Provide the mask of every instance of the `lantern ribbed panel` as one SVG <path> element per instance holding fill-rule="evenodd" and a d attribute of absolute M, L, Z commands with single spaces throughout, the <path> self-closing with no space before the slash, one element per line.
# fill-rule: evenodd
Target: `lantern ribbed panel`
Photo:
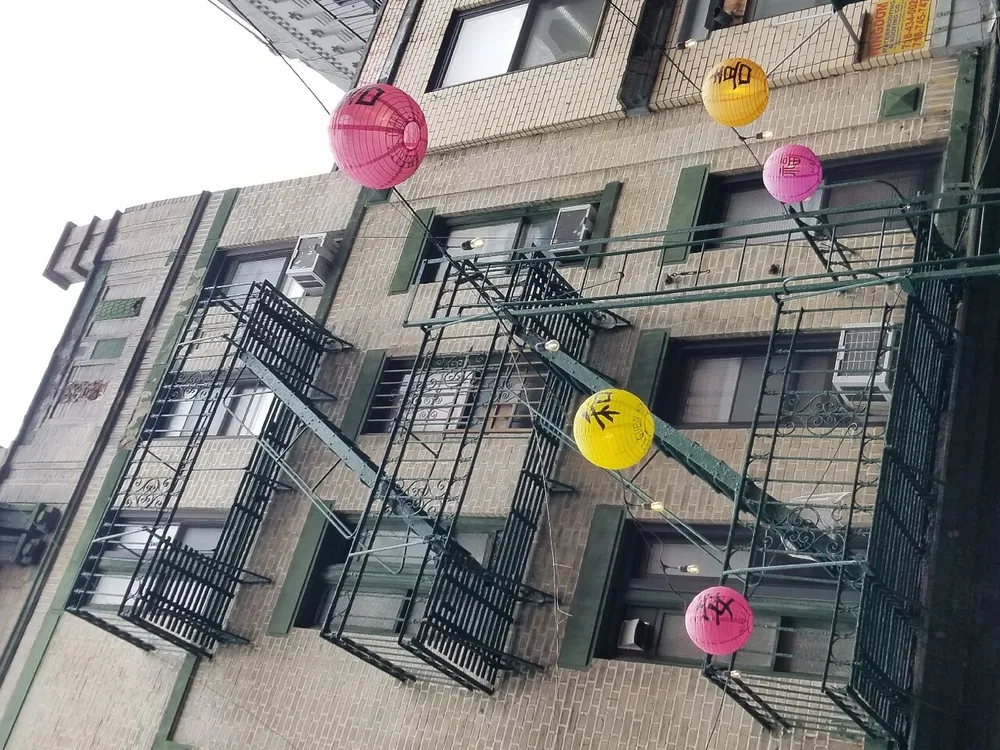
<path fill-rule="evenodd" d="M 747 125 L 759 118 L 766 109 L 769 99 L 769 87 L 765 71 L 756 63 L 746 58 L 730 58 L 718 64 L 711 69 L 704 80 L 702 87 L 702 97 L 704 105 L 709 115 L 720 124 L 731 127 L 739 127 Z"/>
<path fill-rule="evenodd" d="M 714 586 L 699 593 L 688 606 L 685 615 L 685 627 L 688 635 L 694 644 L 706 653 L 717 656 L 724 656 L 734 653 L 744 646 L 752 634 L 754 623 L 753 613 L 746 598 L 736 590 L 723 586 Z"/>
<path fill-rule="evenodd" d="M 796 144 L 789 144 L 776 149 L 766 160 L 763 170 L 763 181 L 766 188 L 771 195 L 782 203 L 796 203 L 806 200 L 816 192 L 822 180 L 822 168 L 820 160 L 809 148 Z"/>
<path fill-rule="evenodd" d="M 605 389 L 594 394 L 584 401 L 576 413 L 573 430 L 577 446 L 586 459 L 599 467 L 611 470 L 621 470 L 637 464 L 647 453 L 652 443 L 654 432 L 654 427 L 652 415 L 644 402 L 632 393 L 618 389 Z"/>
<path fill-rule="evenodd" d="M 396 186 L 414 174 L 425 156 L 428 143 L 428 133 L 425 118 L 418 104 L 406 92 L 387 84 L 377 84 L 357 88 L 348 93 L 332 114 L 329 127 L 330 142 L 334 157 L 341 170 L 356 182 L 373 189 L 384 189 Z"/>

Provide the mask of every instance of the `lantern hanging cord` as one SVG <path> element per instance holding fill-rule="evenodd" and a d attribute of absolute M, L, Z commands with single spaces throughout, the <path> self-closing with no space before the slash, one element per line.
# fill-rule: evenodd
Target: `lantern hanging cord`
<path fill-rule="evenodd" d="M 696 90 L 700 92 L 701 88 L 680 66 L 670 55 L 667 47 L 658 43 L 653 39 L 626 13 L 612 0 L 607 0 L 609 5 L 620 15 L 654 48 L 661 52 L 665 59 L 684 80 Z M 735 127 L 729 127 L 759 167 L 764 167 L 762 163 L 748 143 Z"/>
<path fill-rule="evenodd" d="M 784 57 L 767 72 L 768 77 L 772 76 L 782 65 L 790 59 L 808 42 L 828 24 L 836 15 L 831 14 L 821 23 L 807 35 Z"/>

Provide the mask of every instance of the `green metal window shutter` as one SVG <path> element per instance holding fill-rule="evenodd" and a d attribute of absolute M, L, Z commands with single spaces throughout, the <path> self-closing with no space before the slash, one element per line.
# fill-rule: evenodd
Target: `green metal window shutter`
<path fill-rule="evenodd" d="M 313 505 L 311 505 L 279 594 L 266 631 L 270 636 L 283 636 L 289 633 L 296 616 L 328 524 L 322 512 Z M 368 350 L 363 358 L 355 385 L 341 421 L 340 429 L 349 439 L 356 440 L 365 422 L 370 404 L 378 383 L 386 357 L 386 350 Z"/>
<path fill-rule="evenodd" d="M 572 600 L 571 617 L 568 621 L 558 660 L 558 666 L 562 668 L 584 670 L 589 667 L 596 647 L 611 585 L 612 577 L 624 527 L 625 515 L 623 506 L 602 506 L 595 508 L 584 554 L 580 565 L 578 583 Z"/>
<path fill-rule="evenodd" d="M 604 239 L 608 237 L 622 186 L 622 182 L 608 182 L 601 195 L 591 235 L 591 240 Z M 606 244 L 587 245 L 587 254 L 597 256 L 588 259 L 587 266 L 591 268 L 599 267 L 601 260 L 599 256 L 608 248 Z"/>
<path fill-rule="evenodd" d="M 296 546 L 267 628 L 266 633 L 271 636 L 284 636 L 289 633 L 295 618 L 324 535 L 328 528 L 328 523 L 322 512 L 310 503 L 310 508 Z"/>
<path fill-rule="evenodd" d="M 340 428 L 344 435 L 352 440 L 356 440 L 360 434 L 367 418 L 368 412 L 380 378 L 386 357 L 386 350 L 367 350 L 361 365 L 354 389 L 345 409 Z"/>
<path fill-rule="evenodd" d="M 638 396 L 651 408 L 654 404 L 660 379 L 662 374 L 667 344 L 669 339 L 669 331 L 665 329 L 642 331 L 639 337 L 627 383 L 626 389 Z"/>
<path fill-rule="evenodd" d="M 416 216 L 412 222 L 393 276 L 390 285 L 389 294 L 405 293 L 413 282 L 425 249 L 430 239 L 425 227 L 431 227 L 436 211 L 432 208 L 416 210 Z"/>
<path fill-rule="evenodd" d="M 710 165 L 699 165 L 682 169 L 677 184 L 667 223 L 667 232 L 674 232 L 697 225 L 710 170 Z M 686 261 L 690 248 L 686 245 L 671 246 L 671 241 L 678 242 L 690 241 L 692 233 L 668 234 L 661 258 L 661 265 Z"/>

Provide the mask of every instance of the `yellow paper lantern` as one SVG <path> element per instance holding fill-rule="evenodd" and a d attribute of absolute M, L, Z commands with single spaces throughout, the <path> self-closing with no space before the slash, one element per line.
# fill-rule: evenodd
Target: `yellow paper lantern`
<path fill-rule="evenodd" d="M 600 467 L 611 470 L 621 470 L 637 464 L 645 455 L 651 446 L 655 430 L 652 416 L 645 403 L 632 393 L 618 389 L 606 389 L 593 394 L 582 403 L 574 418 L 574 437 L 580 451 L 587 460 Z"/>
<path fill-rule="evenodd" d="M 702 99 L 708 114 L 716 121 L 723 125 L 731 127 L 739 127 L 747 125 L 759 118 L 766 108 L 769 100 L 769 87 L 765 71 L 756 63 L 751 60 L 743 58 L 730 58 L 713 67 L 704 80 L 702 87 Z"/>

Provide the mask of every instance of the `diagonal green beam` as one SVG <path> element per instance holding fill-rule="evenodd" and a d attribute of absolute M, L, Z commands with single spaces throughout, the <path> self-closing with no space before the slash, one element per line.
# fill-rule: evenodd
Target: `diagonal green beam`
<path fill-rule="evenodd" d="M 654 415 L 655 434 L 654 443 L 658 449 L 679 463 L 689 472 L 708 484 L 714 490 L 732 499 L 736 498 L 743 482 L 742 474 L 711 453 L 698 443 L 688 438 L 662 419 Z M 535 349 L 556 368 L 584 389 L 593 392 L 615 387 L 606 378 L 562 351 L 550 352 L 539 346 Z M 745 491 L 753 502 L 748 504 L 748 510 L 756 511 L 761 495 L 759 488 L 747 479 Z M 779 502 L 773 498 L 767 497 L 768 502 Z"/>
<path fill-rule="evenodd" d="M 662 419 L 654 415 L 654 445 L 662 452 L 676 461 L 689 472 L 703 481 L 714 490 L 735 502 L 739 501 L 739 507 L 759 517 L 767 529 L 781 539 L 788 549 L 815 556 L 818 550 L 837 550 L 841 545 L 841 540 L 799 518 L 796 539 L 789 538 L 783 533 L 788 524 L 788 519 L 796 517 L 792 509 L 761 489 L 752 481 L 694 441 L 686 437 Z M 543 340 L 534 334 L 525 332 L 525 340 L 553 366 L 586 391 L 594 392 L 615 387 L 601 375 L 562 351 L 550 352 L 540 345 Z M 813 534 L 801 535 L 810 526 Z"/>
<path fill-rule="evenodd" d="M 417 502 L 411 498 L 398 485 L 382 486 L 387 482 L 377 464 L 321 412 L 316 407 L 310 400 L 286 384 L 281 377 L 248 351 L 241 351 L 239 355 L 249 369 L 275 396 L 288 409 L 353 472 L 364 485 L 379 492 L 387 492 L 392 504 L 392 513 L 402 518 L 417 535 L 424 538 L 439 536 L 441 531 L 419 506 Z M 324 516 L 328 510 L 323 508 Z"/>

